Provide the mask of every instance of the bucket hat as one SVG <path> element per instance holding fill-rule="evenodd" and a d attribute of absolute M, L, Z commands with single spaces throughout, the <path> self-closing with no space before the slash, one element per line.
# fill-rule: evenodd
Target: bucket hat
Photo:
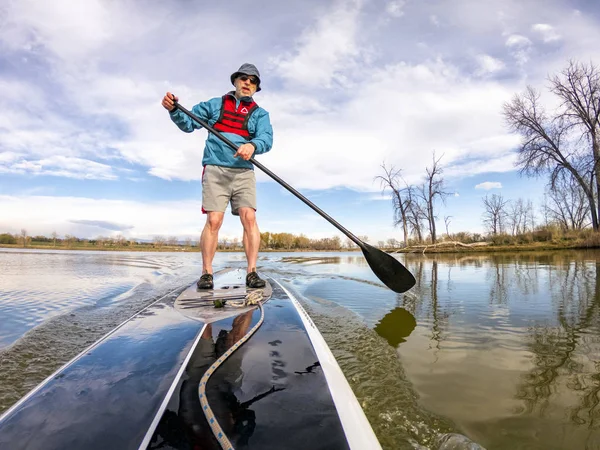
<path fill-rule="evenodd" d="M 260 75 L 258 70 L 255 65 L 248 63 L 243 63 L 237 71 L 232 74 L 230 78 L 232 84 L 234 84 L 235 79 L 240 75 L 243 74 L 250 76 L 256 76 L 258 79 L 257 92 L 261 90 L 260 83 Z"/>

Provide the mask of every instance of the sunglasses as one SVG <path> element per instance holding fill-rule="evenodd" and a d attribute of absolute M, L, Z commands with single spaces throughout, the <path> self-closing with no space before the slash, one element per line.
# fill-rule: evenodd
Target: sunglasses
<path fill-rule="evenodd" d="M 253 76 L 250 77 L 246 75 L 240 75 L 238 78 L 244 82 L 249 80 L 251 84 L 256 85 L 259 83 L 259 79 Z"/>

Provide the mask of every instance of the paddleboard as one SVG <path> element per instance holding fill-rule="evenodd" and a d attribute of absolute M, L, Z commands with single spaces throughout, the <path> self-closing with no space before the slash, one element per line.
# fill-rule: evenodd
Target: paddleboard
<path fill-rule="evenodd" d="M 115 449 L 200 448 L 208 450 L 221 448 L 199 403 L 199 382 L 216 360 L 223 359 L 219 368 L 211 374 L 205 387 L 205 395 L 214 416 L 236 449 L 374 449 L 381 448 L 358 402 L 329 349 L 316 327 L 293 294 L 275 279 L 269 279 L 265 288 L 257 290 L 245 289 L 245 271 L 231 270 L 215 274 L 215 290 L 202 292 L 194 285 L 165 296 L 121 325 L 56 372 L 0 417 L 0 449 Z M 255 333 L 241 346 L 238 342 L 252 329 Z M 224 303 L 224 307 L 214 308 L 216 300 Z M 251 298 L 254 304 L 243 304 Z"/>

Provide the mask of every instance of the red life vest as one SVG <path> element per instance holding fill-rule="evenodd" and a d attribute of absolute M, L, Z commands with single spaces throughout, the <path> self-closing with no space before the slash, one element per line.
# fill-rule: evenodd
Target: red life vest
<path fill-rule="evenodd" d="M 239 135 L 247 139 L 251 138 L 248 129 L 248 121 L 251 115 L 258 107 L 258 106 L 253 100 L 249 102 L 242 100 L 236 110 L 236 100 L 234 96 L 230 95 L 223 95 L 223 102 L 219 118 L 213 126 L 217 131 L 232 133 Z"/>

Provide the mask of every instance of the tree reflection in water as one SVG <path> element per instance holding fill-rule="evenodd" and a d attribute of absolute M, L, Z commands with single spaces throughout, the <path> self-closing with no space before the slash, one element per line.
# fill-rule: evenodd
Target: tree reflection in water
<path fill-rule="evenodd" d="M 534 324 L 528 331 L 529 348 L 533 355 L 534 368 L 523 376 L 523 380 L 518 389 L 517 398 L 524 400 L 528 413 L 536 412 L 543 416 L 550 404 L 553 396 L 558 396 L 565 388 L 571 391 L 575 400 L 568 409 L 570 421 L 578 425 L 585 425 L 590 429 L 598 429 L 600 414 L 598 409 L 600 389 L 600 361 L 598 361 L 598 331 L 600 323 L 600 263 L 577 260 L 558 266 L 552 275 L 552 302 L 556 305 L 557 325 Z"/>

